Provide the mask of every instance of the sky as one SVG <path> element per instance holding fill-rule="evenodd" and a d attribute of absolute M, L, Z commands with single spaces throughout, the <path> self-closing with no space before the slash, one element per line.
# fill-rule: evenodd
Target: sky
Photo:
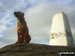
<path fill-rule="evenodd" d="M 26 19 L 27 24 L 29 29 L 29 33 L 32 39 L 30 42 L 31 43 L 45 44 L 49 44 L 50 36 L 51 25 L 53 16 L 55 14 L 63 11 L 66 15 L 67 14 L 71 28 L 72 34 L 75 42 L 75 24 L 74 26 L 75 22 L 74 23 L 75 19 L 75 13 L 74 15 L 75 11 L 75 0 L 0 0 L 0 47 L 2 47 L 9 44 L 15 43 L 17 41 L 16 26 L 17 21 L 14 15 L 12 14 L 16 11 L 21 11 L 25 13 L 25 16 L 24 16 Z"/>

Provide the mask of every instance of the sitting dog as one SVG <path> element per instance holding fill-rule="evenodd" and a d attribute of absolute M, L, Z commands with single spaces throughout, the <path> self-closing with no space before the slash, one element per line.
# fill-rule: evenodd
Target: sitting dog
<path fill-rule="evenodd" d="M 18 39 L 17 42 L 24 43 L 29 43 L 31 39 L 31 37 L 30 37 L 28 28 L 24 17 L 24 13 L 20 12 L 14 12 L 15 17 L 16 17 L 18 22 L 17 23 L 16 27 Z"/>

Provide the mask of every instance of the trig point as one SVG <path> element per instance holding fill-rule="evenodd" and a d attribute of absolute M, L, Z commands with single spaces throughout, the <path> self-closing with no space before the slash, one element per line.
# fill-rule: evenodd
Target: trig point
<path fill-rule="evenodd" d="M 66 14 L 62 12 L 60 13 L 58 13 L 53 16 L 53 19 L 51 28 L 50 41 L 50 45 L 57 46 L 73 46 L 74 44 L 74 43 L 71 31 L 68 19 Z"/>

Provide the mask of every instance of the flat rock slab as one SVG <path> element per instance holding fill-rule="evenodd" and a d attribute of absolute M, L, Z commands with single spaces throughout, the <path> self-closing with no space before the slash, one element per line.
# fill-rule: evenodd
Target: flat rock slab
<path fill-rule="evenodd" d="M 21 46 L 20 52 L 19 49 L 18 44 L 13 44 L 6 46 L 2 48 L 0 48 L 0 56 L 60 56 L 60 52 L 75 52 L 75 47 L 71 47 L 63 46 L 52 46 L 41 44 L 36 44 L 30 43 L 32 44 L 26 44 L 22 43 Z"/>

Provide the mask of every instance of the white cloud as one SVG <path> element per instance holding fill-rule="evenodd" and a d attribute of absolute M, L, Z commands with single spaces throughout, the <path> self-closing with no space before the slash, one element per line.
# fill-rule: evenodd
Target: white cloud
<path fill-rule="evenodd" d="M 25 11 L 25 16 L 29 30 L 30 34 L 32 38 L 31 42 L 36 43 L 40 43 L 38 42 L 47 44 L 49 41 L 49 37 L 50 39 L 49 34 L 50 36 L 50 31 L 52 20 L 53 15 L 58 12 L 64 11 L 68 16 L 72 30 L 74 38 L 75 36 L 74 37 L 75 31 L 74 32 L 75 25 L 73 24 L 75 24 L 74 20 L 75 21 L 74 17 L 75 18 L 74 14 L 75 10 L 73 6 L 71 5 L 72 6 L 68 5 L 70 6 L 66 6 L 66 3 L 69 3 L 67 2 L 71 3 L 71 1 L 65 0 L 67 1 L 63 1 L 62 3 L 59 3 L 61 5 L 57 5 L 59 4 L 57 3 L 58 2 L 62 2 L 61 1 L 57 0 L 58 1 L 56 2 L 56 1 L 53 2 L 53 0 L 52 1 L 48 0 L 26 0 L 28 1 L 24 0 L 20 0 L 18 1 L 16 0 L 14 7 L 13 6 L 11 7 L 12 10 L 9 10 L 5 9 L 7 12 L 5 15 L 1 20 L 1 21 L 4 26 L 3 27 L 7 26 L 6 25 L 6 24 L 10 24 L 11 23 L 10 20 L 11 22 L 13 18 L 12 14 L 14 10 L 15 12 L 15 10 L 16 9 L 16 10 L 20 10 L 23 11 L 21 10 Z M 12 41 L 13 42 L 11 43 L 16 42 L 17 38 L 16 32 L 16 28 L 17 27 L 13 26 L 9 29 L 9 27 L 5 32 L 5 36 L 7 36 L 2 38 L 5 38 Z M 24 10 L 28 4 L 28 3 L 32 5 L 29 5 L 32 7 L 28 8 L 30 9 Z M 8 19 L 10 17 L 12 19 Z M 16 8 L 15 9 L 14 9 L 12 9 L 12 8 Z M 7 6 L 9 5 L 7 4 L 6 4 Z M 11 6 L 10 4 L 9 7 Z M 20 1 L 20 5 L 19 3 Z M 8 20 L 7 22 L 7 18 Z M 2 28 L 1 29 L 2 31 Z"/>
<path fill-rule="evenodd" d="M 4 36 L 2 35 L 0 35 L 0 38 Z"/>
<path fill-rule="evenodd" d="M 0 19 L 0 32 L 5 31 L 7 28 L 6 24 L 11 24 L 10 20 L 11 22 L 11 19 L 9 19 L 11 11 L 10 13 L 10 11 L 6 11 L 9 12 L 5 14 L 5 16 Z"/>
<path fill-rule="evenodd" d="M 39 44 L 39 40 L 45 40 L 46 42 L 45 37 L 47 40 L 48 41 L 49 39 L 49 37 L 48 37 L 50 33 L 49 34 L 51 25 L 53 15 L 56 13 L 63 11 L 64 12 L 68 15 L 69 21 L 73 23 L 69 24 L 71 25 L 71 29 L 75 23 L 71 21 L 75 18 L 75 16 L 72 16 L 72 19 L 71 16 L 71 15 L 75 15 L 72 13 L 74 12 L 73 9 L 75 8 L 69 7 L 65 7 L 67 6 L 62 7 L 57 5 L 49 4 L 40 3 L 35 7 L 30 9 L 26 12 L 26 16 L 24 16 L 28 19 L 26 19 L 30 30 L 30 33 L 33 39 L 34 39 L 33 42 L 36 42 L 38 40 L 37 44 L 38 42 Z M 41 29 L 46 28 L 43 30 Z M 45 32 L 46 29 L 47 32 Z M 73 28 L 72 31 L 74 30 Z M 47 29 L 48 27 L 48 31 Z M 74 31 L 73 34 L 74 35 Z M 44 31 L 44 32 L 43 33 L 43 31 Z M 44 37 L 44 35 L 45 35 L 45 36 Z M 75 37 L 75 36 L 74 36 L 74 37 Z M 47 42 L 47 43 L 48 43 L 48 42 Z"/>
<path fill-rule="evenodd" d="M 16 26 L 15 26 L 8 28 L 5 32 L 5 39 L 12 40 L 10 41 L 15 41 L 17 38 L 16 30 Z"/>
<path fill-rule="evenodd" d="M 8 29 L 4 31 L 4 35 L 2 35 L 4 36 L 0 35 L 0 47 L 6 46 L 6 45 L 14 43 L 17 41 L 17 37 L 16 30 L 16 26 L 12 26 L 14 27 L 8 28 Z"/>
<path fill-rule="evenodd" d="M 20 10 L 24 5 L 26 8 L 27 2 L 24 1 L 26 0 L 21 0 L 17 1 L 17 3 L 15 7 L 16 10 Z"/>
<path fill-rule="evenodd" d="M 1 32 L 7 29 L 8 28 L 4 25 L 0 25 L 0 32 Z"/>

